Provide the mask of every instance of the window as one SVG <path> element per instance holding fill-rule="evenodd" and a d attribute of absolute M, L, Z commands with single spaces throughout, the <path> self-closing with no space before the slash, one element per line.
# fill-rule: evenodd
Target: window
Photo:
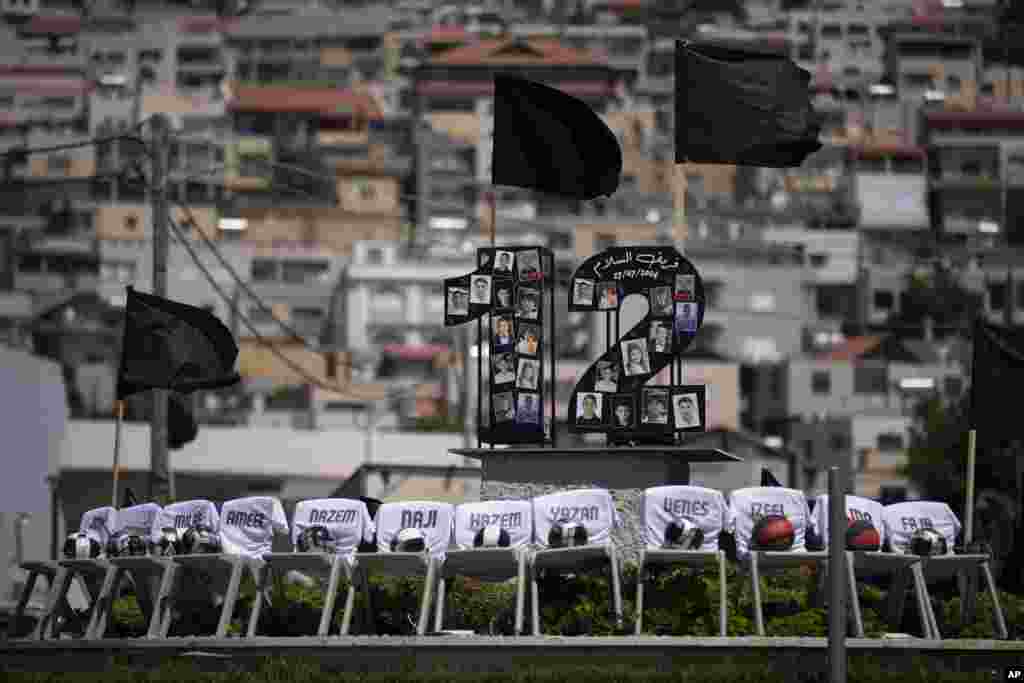
<path fill-rule="evenodd" d="M 833 434 L 830 438 L 830 446 L 833 451 L 842 451 L 848 447 L 848 440 L 844 434 Z"/>
<path fill-rule="evenodd" d="M 819 253 L 809 254 L 809 262 L 812 267 L 817 268 L 821 268 L 827 265 L 828 261 L 828 254 Z"/>
<path fill-rule="evenodd" d="M 992 310 L 1003 310 L 1006 299 L 1006 285 L 1003 283 L 989 283 L 987 287 L 989 299 L 989 308 Z"/>
<path fill-rule="evenodd" d="M 282 265 L 282 280 L 287 283 L 300 284 L 304 284 L 318 282 L 325 282 L 329 276 L 329 263 L 325 261 L 285 261 Z"/>
<path fill-rule="evenodd" d="M 322 321 L 324 317 L 324 312 L 321 308 L 309 307 L 296 307 L 292 309 L 292 319 L 298 323 L 314 323 Z"/>
<path fill-rule="evenodd" d="M 254 259 L 251 266 L 251 276 L 253 281 L 258 282 L 266 282 L 276 280 L 278 276 L 277 271 L 277 265 L 276 261 L 268 259 Z"/>
<path fill-rule="evenodd" d="M 859 394 L 866 394 L 883 395 L 887 393 L 888 381 L 887 368 L 883 365 L 859 365 L 854 368 L 854 393 Z"/>
<path fill-rule="evenodd" d="M 127 216 L 124 220 L 124 226 L 126 230 L 134 232 L 138 229 L 139 220 L 137 216 Z"/>
<path fill-rule="evenodd" d="M 816 371 L 812 373 L 811 383 L 812 393 L 820 395 L 826 395 L 830 394 L 831 386 L 831 382 L 830 373 L 827 371 Z"/>
<path fill-rule="evenodd" d="M 366 262 L 369 264 L 379 264 L 383 263 L 383 249 L 379 248 L 368 248 L 366 251 Z"/>
<path fill-rule="evenodd" d="M 107 281 L 127 284 L 134 282 L 136 275 L 136 263 L 128 261 L 110 261 L 101 264 L 100 272 L 103 280 Z"/>
<path fill-rule="evenodd" d="M 960 377 L 952 376 L 948 376 L 943 379 L 944 392 L 948 398 L 956 398 L 960 396 L 963 390 L 963 379 Z"/>
<path fill-rule="evenodd" d="M 876 444 L 879 450 L 885 452 L 898 451 L 904 449 L 903 435 L 899 433 L 882 433 L 877 436 Z"/>
<path fill-rule="evenodd" d="M 398 322 L 404 318 L 405 298 L 403 293 L 398 287 L 389 285 L 382 285 L 372 294 L 372 315 L 375 322 Z"/>
<path fill-rule="evenodd" d="M 48 173 L 69 174 L 71 170 L 71 159 L 64 156 L 52 156 L 47 159 Z"/>
<path fill-rule="evenodd" d="M 895 303 L 895 299 L 893 293 L 887 290 L 875 290 L 873 297 L 874 307 L 879 310 L 888 311 L 892 310 Z"/>

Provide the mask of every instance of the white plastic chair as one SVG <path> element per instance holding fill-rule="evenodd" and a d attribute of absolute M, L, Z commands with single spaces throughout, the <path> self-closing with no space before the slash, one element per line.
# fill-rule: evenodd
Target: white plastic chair
<path fill-rule="evenodd" d="M 641 522 L 646 548 L 640 551 L 637 586 L 635 634 L 642 635 L 644 595 L 648 567 L 678 565 L 702 568 L 709 566 L 717 567 L 720 582 L 719 603 L 720 635 L 726 637 L 728 620 L 727 610 L 726 563 L 725 552 L 719 549 L 719 536 L 725 524 L 727 505 L 724 495 L 716 490 L 692 485 L 674 485 L 648 488 L 643 493 L 641 505 Z M 699 549 L 688 550 L 665 548 L 666 530 L 671 522 L 677 522 L 682 518 L 686 518 L 698 525 L 703 533 L 703 541 Z"/>
<path fill-rule="evenodd" d="M 445 608 L 446 580 L 458 576 L 467 576 L 490 582 L 500 582 L 515 578 L 517 587 L 515 614 L 515 635 L 521 635 L 523 628 L 528 553 L 533 540 L 533 508 L 530 501 L 516 500 L 465 503 L 455 508 L 453 538 L 456 549 L 449 551 L 440 567 L 434 631 L 442 632 Z M 474 545 L 477 531 L 489 526 L 499 526 L 509 534 L 509 546 L 501 548 L 478 548 Z"/>
<path fill-rule="evenodd" d="M 947 555 L 920 557 L 919 572 L 915 574 L 919 596 L 923 596 L 925 612 L 930 625 L 930 637 L 934 639 L 942 638 L 927 589 L 928 584 L 950 579 L 964 572 L 971 572 L 976 578 L 979 568 L 985 579 L 987 588 L 993 603 L 993 618 L 996 631 L 1003 640 L 1009 637 L 1004 615 L 989 564 L 991 557 L 987 554 L 976 553 L 957 555 L 954 551 L 956 539 L 961 530 L 961 522 L 947 503 L 935 501 L 912 501 L 889 505 L 884 508 L 884 521 L 891 551 L 896 554 L 911 555 L 910 540 L 914 532 L 921 528 L 931 528 L 943 535 L 947 545 Z M 891 604 L 890 619 L 899 620 L 904 601 L 899 599 L 897 604 Z M 961 609 L 961 621 L 966 620 L 967 614 Z M 977 582 L 970 582 L 970 586 L 976 586 Z M 891 593 L 899 587 L 894 585 Z"/>
<path fill-rule="evenodd" d="M 354 555 L 361 541 L 371 542 L 376 530 L 365 503 L 359 500 L 340 499 L 317 499 L 302 501 L 297 504 L 293 515 L 291 539 L 295 551 L 286 553 L 268 553 L 263 556 L 266 566 L 248 626 L 248 636 L 255 636 L 261 611 L 264 593 L 270 583 L 272 572 L 307 571 L 327 580 L 322 611 L 317 635 L 323 637 L 328 635 L 340 578 L 344 573 L 349 585 L 341 632 L 347 635 L 355 594 L 353 575 Z M 318 552 L 298 552 L 298 539 L 306 528 L 323 525 L 331 534 L 333 554 Z"/>
<path fill-rule="evenodd" d="M 56 562 L 62 571 L 58 571 L 54 578 L 55 589 L 51 593 L 46 610 L 37 628 L 37 632 L 42 639 L 59 637 L 61 629 L 57 622 L 60 615 L 69 605 L 69 593 L 73 583 L 77 582 L 88 601 L 88 615 L 84 636 L 89 637 L 92 617 L 109 565 L 105 554 L 107 543 L 116 529 L 117 510 L 109 506 L 92 509 L 83 514 L 78 532 L 89 534 L 100 544 L 100 554 L 98 558 L 82 559 L 63 559 Z"/>
<path fill-rule="evenodd" d="M 530 558 L 533 634 L 541 636 L 538 572 L 564 573 L 589 569 L 594 566 L 608 566 L 611 574 L 611 596 L 617 624 L 622 627 L 622 606 L 620 565 L 617 551 L 612 538 L 612 530 L 622 524 L 610 492 L 603 489 L 579 489 L 554 493 L 534 498 L 532 502 L 534 511 L 535 543 L 538 547 Z M 587 530 L 587 545 L 573 547 L 552 548 L 547 544 L 551 528 L 562 520 L 582 524 Z"/>
<path fill-rule="evenodd" d="M 419 619 L 416 626 L 417 635 L 425 635 L 428 625 L 432 591 L 435 584 L 439 565 L 443 564 L 452 536 L 454 508 L 451 504 L 431 501 L 408 501 L 382 504 L 376 516 L 378 553 L 355 553 L 355 580 L 366 597 L 367 608 L 372 615 L 371 596 L 368 578 L 371 572 L 394 576 L 425 576 Z M 391 550 L 391 544 L 401 530 L 407 528 L 419 528 L 426 538 L 426 549 L 422 552 L 397 552 Z M 376 631 L 372 618 L 367 626 Z M 350 615 L 343 618 L 350 622 Z"/>

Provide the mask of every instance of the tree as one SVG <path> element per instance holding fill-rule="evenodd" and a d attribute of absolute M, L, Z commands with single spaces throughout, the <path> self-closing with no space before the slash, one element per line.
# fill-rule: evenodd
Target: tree
<path fill-rule="evenodd" d="M 926 319 L 931 319 L 938 329 L 970 331 L 974 311 L 980 310 L 982 303 L 982 295 L 965 289 L 951 270 L 940 265 L 935 267 L 931 273 L 923 274 L 919 272 L 908 275 L 908 286 L 900 302 L 899 311 L 890 317 L 889 325 L 905 327 L 923 327 Z"/>

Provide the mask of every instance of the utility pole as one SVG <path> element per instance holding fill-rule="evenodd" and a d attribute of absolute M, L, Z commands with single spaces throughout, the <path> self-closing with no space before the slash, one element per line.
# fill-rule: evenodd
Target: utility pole
<path fill-rule="evenodd" d="M 169 136 L 169 122 L 163 114 L 156 114 L 150 119 L 152 171 L 150 194 L 152 204 L 153 294 L 160 297 L 167 297 L 167 268 L 169 219 L 166 194 Z M 150 500 L 160 500 L 165 496 L 174 497 L 175 493 L 168 460 L 167 435 L 167 391 L 155 388 L 152 392 L 153 408 L 151 422 L 150 481 Z"/>

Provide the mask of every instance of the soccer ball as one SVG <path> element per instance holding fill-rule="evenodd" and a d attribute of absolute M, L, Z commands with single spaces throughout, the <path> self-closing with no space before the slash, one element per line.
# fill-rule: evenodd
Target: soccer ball
<path fill-rule="evenodd" d="M 99 557 L 103 550 L 101 544 L 91 535 L 81 532 L 75 532 L 67 536 L 63 548 L 64 554 L 67 559 L 94 559 Z"/>
<path fill-rule="evenodd" d="M 165 528 L 162 529 L 157 541 L 153 543 L 153 554 L 160 556 L 167 557 L 182 553 L 182 547 L 181 540 L 177 531 L 175 528 Z"/>
<path fill-rule="evenodd" d="M 910 545 L 910 550 L 912 554 L 922 556 L 930 556 L 943 555 L 947 553 L 947 545 L 945 537 L 941 534 L 933 529 L 926 528 L 915 531 L 911 538 Z"/>
<path fill-rule="evenodd" d="M 702 529 L 692 521 L 684 518 L 676 522 L 674 521 L 669 523 L 665 532 L 665 548 L 688 550 L 697 550 L 702 546 L 704 534 Z"/>
<path fill-rule="evenodd" d="M 187 529 L 182 538 L 182 546 L 185 554 L 216 554 L 221 552 L 221 544 L 218 534 L 209 527 L 205 526 L 194 526 Z"/>
<path fill-rule="evenodd" d="M 325 553 L 330 551 L 329 544 L 331 540 L 331 536 L 327 528 L 322 526 L 312 526 L 304 529 L 300 534 L 297 540 L 297 547 L 300 552 L 316 552 Z"/>
<path fill-rule="evenodd" d="M 764 551 L 786 551 L 793 547 L 795 540 L 795 530 L 791 521 L 780 515 L 768 515 L 759 519 L 754 526 L 751 538 L 752 544 L 755 550 Z"/>
<path fill-rule="evenodd" d="M 507 530 L 498 526 L 492 526 L 483 527 L 476 532 L 474 539 L 474 547 L 494 548 L 497 547 L 508 547 L 511 541 L 510 536 Z"/>
<path fill-rule="evenodd" d="M 149 548 L 147 543 L 141 536 L 133 534 L 117 534 L 108 541 L 107 551 L 107 555 L 111 557 L 121 557 L 144 556 L 149 554 Z"/>
<path fill-rule="evenodd" d="M 549 533 L 548 540 L 548 544 L 550 548 L 575 547 L 586 545 L 588 540 L 587 530 L 584 525 L 578 523 L 565 521 L 559 521 L 554 524 Z"/>
<path fill-rule="evenodd" d="M 399 531 L 392 540 L 391 545 L 392 552 L 401 552 L 414 553 L 423 552 L 426 548 L 426 536 L 420 529 L 414 528 L 407 528 Z"/>
<path fill-rule="evenodd" d="M 847 549 L 853 551 L 878 551 L 881 546 L 881 538 L 877 528 L 870 523 L 864 520 L 853 520 L 848 525 L 846 536 Z"/>

